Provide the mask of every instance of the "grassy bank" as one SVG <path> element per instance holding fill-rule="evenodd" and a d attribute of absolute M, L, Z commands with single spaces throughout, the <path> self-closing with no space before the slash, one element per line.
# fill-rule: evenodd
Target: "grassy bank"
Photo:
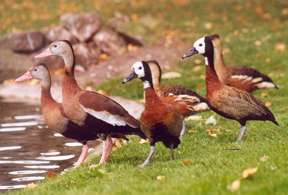
<path fill-rule="evenodd" d="M 287 143 L 288 137 L 288 130 L 287 101 L 288 85 L 287 81 L 288 69 L 287 49 L 288 39 L 287 25 L 288 21 L 287 11 L 288 5 L 281 1 L 269 2 L 271 1 L 245 1 L 241 3 L 237 1 L 221 0 L 204 1 L 196 0 L 188 4 L 183 0 L 148 2 L 144 0 L 137 2 L 116 1 L 112 3 L 88 0 L 82 1 L 65 1 L 55 0 L 48 4 L 39 5 L 39 15 L 46 13 L 48 17 L 43 19 L 36 17 L 35 21 L 30 18 L 29 5 L 21 14 L 24 19 L 16 20 L 16 15 L 26 1 L 18 1 L 20 8 L 15 9 L 6 2 L 1 5 L 5 16 L 0 16 L 2 21 L 7 23 L 1 31 L 2 34 L 12 31 L 14 26 L 20 29 L 38 28 L 42 26 L 56 24 L 58 16 L 67 11 L 78 11 L 94 9 L 100 9 L 104 19 L 112 16 L 115 12 L 128 14 L 130 21 L 122 27 L 133 34 L 142 35 L 148 43 L 154 42 L 160 37 L 171 35 L 191 43 L 200 36 L 217 32 L 223 37 L 226 64 L 248 64 L 270 75 L 279 86 L 279 90 L 256 91 L 255 95 L 268 104 L 279 120 L 280 128 L 269 123 L 253 122 L 248 123 L 248 133 L 244 143 L 240 144 L 241 150 L 229 150 L 238 132 L 238 124 L 222 118 L 211 112 L 201 113 L 202 121 L 187 121 L 188 131 L 176 153 L 176 160 L 170 162 L 168 151 L 161 145 L 157 146 L 157 152 L 151 165 L 143 170 L 136 168 L 148 154 L 148 144 L 138 144 L 139 139 L 132 139 L 129 145 L 124 146 L 112 153 L 109 164 L 104 167 L 89 169 L 88 165 L 98 162 L 99 158 L 94 158 L 87 164 L 62 176 L 54 178 L 49 178 L 36 188 L 16 191 L 10 194 L 130 194 L 222 194 L 231 193 L 227 190 L 227 186 L 240 177 L 244 169 L 258 166 L 258 170 L 252 178 L 241 180 L 241 185 L 236 194 L 287 194 L 288 190 L 287 167 L 288 151 Z M 190 60 L 177 62 L 169 71 L 176 71 L 181 73 L 181 78 L 168 80 L 164 80 L 165 83 L 179 83 L 196 90 L 203 95 L 205 90 L 203 81 L 204 69 L 201 57 Z M 116 78 L 96 87 L 112 95 L 117 95 L 137 100 L 142 97 L 142 86 L 138 81 L 123 87 L 120 83 L 120 78 Z M 205 120 L 211 115 L 215 115 L 218 123 L 214 126 L 205 125 Z M 10 24 L 4 20 L 11 18 Z M 208 134 L 212 131 L 217 136 Z M 150 25 L 156 22 L 157 25 Z"/>

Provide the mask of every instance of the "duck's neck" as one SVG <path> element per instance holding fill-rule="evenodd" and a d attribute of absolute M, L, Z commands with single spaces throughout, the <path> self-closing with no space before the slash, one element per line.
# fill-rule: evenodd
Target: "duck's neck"
<path fill-rule="evenodd" d="M 50 90 L 51 86 L 50 78 L 49 80 L 41 81 L 41 107 L 42 109 L 49 105 L 56 103 L 54 99 L 52 98 Z"/>
<path fill-rule="evenodd" d="M 80 88 L 78 85 L 74 75 L 75 61 L 75 57 L 72 49 L 72 47 L 70 51 L 65 53 L 62 57 L 64 61 L 65 65 L 65 73 L 64 77 L 62 81 L 62 89 L 63 101 L 67 101 L 78 92 L 79 92 Z"/>
<path fill-rule="evenodd" d="M 71 76 L 74 76 L 75 62 L 75 56 L 73 51 L 71 47 L 69 52 L 68 50 L 65 54 L 65 55 L 62 56 L 65 66 L 65 73 Z"/>
<path fill-rule="evenodd" d="M 213 44 L 214 56 L 214 62 L 215 70 L 218 76 L 220 81 L 223 82 L 225 82 L 224 81 L 228 75 L 227 69 L 225 65 L 223 56 L 222 49 L 220 42 L 220 40 L 216 40 Z"/>
<path fill-rule="evenodd" d="M 145 109 L 154 108 L 154 104 L 156 104 L 160 101 L 158 96 L 153 87 L 149 81 L 143 81 L 144 93 L 145 105 Z"/>
<path fill-rule="evenodd" d="M 214 52 L 210 52 L 209 54 L 205 56 L 206 72 L 206 91 L 206 95 L 213 92 L 214 90 L 218 89 L 218 88 L 221 84 L 215 70 L 214 63 Z"/>

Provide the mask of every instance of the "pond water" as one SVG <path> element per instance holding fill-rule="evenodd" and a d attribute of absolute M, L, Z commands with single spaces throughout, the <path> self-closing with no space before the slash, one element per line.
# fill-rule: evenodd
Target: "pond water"
<path fill-rule="evenodd" d="M 37 182 L 42 180 L 46 177 L 48 172 L 54 172 L 58 173 L 70 166 L 76 161 L 81 150 L 81 144 L 73 140 L 67 139 L 56 133 L 48 129 L 41 121 L 41 117 L 39 107 L 18 103 L 6 103 L 0 101 L 0 181 L 0 191 L 11 189 L 23 188 L 26 185 L 32 182 Z"/>

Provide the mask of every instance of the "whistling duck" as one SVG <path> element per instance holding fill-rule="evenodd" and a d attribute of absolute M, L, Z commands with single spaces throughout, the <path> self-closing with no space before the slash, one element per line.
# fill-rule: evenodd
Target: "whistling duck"
<path fill-rule="evenodd" d="M 212 48 L 214 53 L 214 57 L 213 61 L 218 78 L 221 82 L 233 87 L 249 92 L 249 93 L 254 91 L 258 89 L 269 88 L 278 88 L 274 83 L 271 78 L 255 69 L 244 66 L 238 67 L 227 67 L 224 62 L 222 51 L 221 41 L 219 35 L 215 34 L 216 35 L 211 35 L 213 47 Z M 185 58 L 185 57 L 189 57 L 190 53 L 186 56 L 182 56 Z"/>
<path fill-rule="evenodd" d="M 50 44 L 47 49 L 46 49 L 39 54 L 34 58 L 40 58 L 53 55 L 59 56 L 64 60 L 65 66 L 65 73 L 62 82 L 62 91 L 63 101 L 62 103 L 64 112 L 68 119 L 81 126 L 86 124 L 91 125 L 95 129 L 103 131 L 102 137 L 106 138 L 106 144 L 104 146 L 100 164 L 105 164 L 112 149 L 112 144 L 111 135 L 116 133 L 120 135 L 133 134 L 145 138 L 145 136 L 139 128 L 139 121 L 133 117 L 119 104 L 113 100 L 105 96 L 92 91 L 82 90 L 78 85 L 74 77 L 75 61 L 75 55 L 71 44 L 67 41 L 55 41 Z"/>
<path fill-rule="evenodd" d="M 52 97 L 50 92 L 51 84 L 51 80 L 50 75 L 48 70 L 44 64 L 40 64 L 33 67 L 21 76 L 14 81 L 18 82 L 33 79 L 41 80 L 41 110 L 45 123 L 48 125 L 49 129 L 56 131 L 64 136 L 68 138 L 74 139 L 78 141 L 83 144 L 82 151 L 78 159 L 73 165 L 78 166 L 83 162 L 84 162 L 87 156 L 88 152 L 88 147 L 87 142 L 90 140 L 94 140 L 99 138 L 106 130 L 97 129 L 90 123 L 84 123 L 84 125 L 79 125 L 75 123 L 68 119 L 64 112 L 61 104 L 55 101 Z M 117 134 L 117 133 L 110 136 L 117 138 L 122 136 L 122 134 Z M 111 143 L 105 142 L 106 145 Z M 88 117 L 87 120 L 91 120 Z M 108 145 L 103 147 L 109 147 Z"/>
<path fill-rule="evenodd" d="M 239 136 L 238 134 L 237 142 L 241 141 L 246 129 L 246 122 L 250 120 L 259 120 L 263 121 L 267 120 L 272 122 L 277 125 L 278 125 L 277 121 L 272 113 L 264 104 L 249 93 L 245 91 L 229 86 L 224 83 L 221 83 L 216 73 L 214 65 L 214 61 L 215 55 L 212 41 L 214 37 L 206 36 L 199 39 L 194 43 L 192 48 L 185 54 L 184 54 L 183 58 L 187 58 L 196 54 L 200 54 L 205 57 L 206 71 L 206 98 L 209 104 L 210 109 L 211 109 L 220 115 L 229 119 L 235 120 L 239 122 L 241 126 Z"/>
<path fill-rule="evenodd" d="M 195 113 L 205 111 L 209 109 L 209 108 L 206 102 L 206 99 L 201 96 L 195 92 L 180 85 L 170 85 L 160 86 L 161 80 L 162 71 L 160 66 L 158 62 L 154 60 L 149 60 L 151 61 L 145 61 L 150 69 L 152 75 L 152 79 L 153 87 L 156 92 L 158 96 L 163 97 L 172 96 L 174 101 L 170 102 L 173 104 L 178 103 L 182 104 L 183 102 L 186 106 L 186 109 L 180 110 L 179 110 L 183 115 L 185 117 L 195 114 Z"/>
<path fill-rule="evenodd" d="M 145 101 L 144 110 L 141 115 L 140 120 L 141 125 L 141 129 L 150 142 L 150 151 L 148 156 L 144 162 L 139 167 L 143 167 L 147 165 L 151 159 L 155 151 L 155 144 L 160 141 L 168 148 L 170 148 L 171 152 L 171 158 L 174 159 L 173 150 L 179 146 L 180 142 L 180 136 L 181 132 L 185 127 L 183 120 L 185 118 L 178 112 L 176 107 L 169 103 L 164 102 L 169 97 L 159 97 L 155 91 L 153 87 L 152 76 L 150 69 L 148 65 L 145 61 L 137 61 L 132 66 L 132 72 L 128 77 L 123 80 L 123 84 L 137 77 L 142 80 L 144 87 L 144 95 Z"/>

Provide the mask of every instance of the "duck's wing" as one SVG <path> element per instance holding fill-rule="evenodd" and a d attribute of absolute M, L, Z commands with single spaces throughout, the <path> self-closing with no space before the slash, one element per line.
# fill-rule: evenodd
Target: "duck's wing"
<path fill-rule="evenodd" d="M 270 77 L 264 74 L 253 68 L 248 67 L 244 66 L 239 66 L 241 67 L 229 67 L 229 70 L 231 74 L 231 79 L 240 81 L 241 82 L 245 83 L 250 83 L 257 87 L 258 88 L 278 88 L 277 86 Z"/>
<path fill-rule="evenodd" d="M 139 121 L 137 120 L 128 113 L 128 111 L 123 108 L 120 104 L 113 100 L 103 95 L 90 91 L 83 91 L 79 96 L 79 102 L 84 111 L 94 117 L 107 123 L 114 126 L 125 126 L 127 125 L 133 128 L 138 128 L 139 126 Z"/>
<path fill-rule="evenodd" d="M 238 120 L 269 120 L 275 123 L 276 121 L 274 116 L 270 110 L 259 100 L 247 92 L 238 89 L 233 87 L 225 86 L 220 90 L 219 90 L 215 96 L 214 105 L 215 106 L 222 112 Z"/>

